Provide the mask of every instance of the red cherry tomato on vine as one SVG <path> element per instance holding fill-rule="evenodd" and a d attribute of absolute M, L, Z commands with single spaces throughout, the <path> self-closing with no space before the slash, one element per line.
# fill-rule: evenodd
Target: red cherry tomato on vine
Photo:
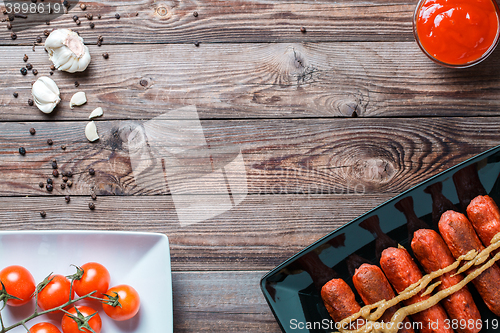
<path fill-rule="evenodd" d="M 69 280 L 65 277 L 61 275 L 50 275 L 48 280 L 52 279 L 38 294 L 38 306 L 43 310 L 47 310 L 55 308 L 60 306 L 64 304 L 70 300 L 70 292 L 71 284 Z M 74 295 L 74 291 L 72 291 L 71 299 Z"/>
<path fill-rule="evenodd" d="M 33 277 L 29 271 L 25 268 L 21 266 L 17 265 L 13 265 L 5 268 L 0 271 L 0 280 L 5 287 L 7 293 L 20 299 L 21 300 L 11 299 L 7 300 L 7 305 L 14 306 L 20 306 L 25 304 L 29 302 L 35 290 L 35 281 Z M 0 283 L 0 290 L 3 289 Z"/>
<path fill-rule="evenodd" d="M 139 310 L 140 304 L 140 299 L 139 295 L 135 289 L 130 286 L 126 285 L 118 285 L 108 290 L 103 298 L 109 302 L 112 302 L 114 297 L 118 296 L 118 301 L 122 306 L 113 306 L 104 302 L 103 305 L 103 309 L 108 316 L 117 321 L 127 320 L 131 318 L 136 315 Z"/>
<path fill-rule="evenodd" d="M 90 262 L 85 264 L 80 267 L 83 273 L 81 273 L 79 268 L 76 275 L 81 274 L 80 279 L 75 279 L 73 283 L 73 287 L 75 291 L 78 296 L 83 296 L 88 294 L 93 291 L 97 291 L 91 296 L 100 297 L 108 290 L 109 286 L 110 279 L 110 275 L 107 269 L 103 265 L 94 262 Z"/>
<path fill-rule="evenodd" d="M 61 333 L 59 329 L 54 325 L 50 323 L 46 322 L 42 322 L 35 325 L 30 328 L 29 333 Z"/>
<path fill-rule="evenodd" d="M 95 315 L 87 321 L 89 325 L 95 333 L 99 333 L 101 331 L 102 321 L 97 311 L 90 307 L 86 306 L 78 306 L 76 307 L 83 317 L 88 317 L 95 313 Z M 71 316 L 70 318 L 67 314 L 63 316 L 61 324 L 63 333 L 90 333 L 92 332 L 85 328 L 79 330 L 77 322 Z M 68 312 L 77 317 L 81 317 L 80 316 L 73 306 Z"/>

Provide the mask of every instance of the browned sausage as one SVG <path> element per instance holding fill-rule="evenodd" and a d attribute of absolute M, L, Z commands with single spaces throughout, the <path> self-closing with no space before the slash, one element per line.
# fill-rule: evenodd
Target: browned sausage
<path fill-rule="evenodd" d="M 323 286 L 321 290 L 321 296 L 327 310 L 334 321 L 338 322 L 360 311 L 361 308 L 355 299 L 355 296 L 352 290 L 344 280 L 340 279 L 332 279 Z"/>
<path fill-rule="evenodd" d="M 422 278 L 422 274 L 416 264 L 407 251 L 403 248 L 396 248 L 392 247 L 384 250 L 382 253 L 380 264 L 387 278 L 398 293 L 400 293 L 409 286 Z M 444 309 L 439 303 L 429 308 L 420 312 L 411 315 L 412 319 L 422 325 L 420 331 L 422 333 L 453 333 L 453 331 L 449 326 L 449 319 Z M 428 299 L 428 295 L 422 296 L 423 291 L 405 301 L 404 304 L 409 305 Z"/>
<path fill-rule="evenodd" d="M 456 262 L 446 244 L 439 234 L 436 231 L 428 229 L 421 229 L 415 232 L 411 245 L 414 255 L 427 273 L 430 273 L 446 267 Z M 456 319 L 458 323 L 469 323 L 469 319 L 476 323 L 481 319 L 479 311 L 466 285 L 465 287 L 442 300 L 442 303 L 451 319 Z M 437 290 L 442 290 L 457 284 L 464 278 L 460 275 L 454 275 L 457 270 L 453 270 L 439 277 L 440 284 Z M 463 333 L 476 333 L 480 331 L 480 325 L 460 325 L 456 332 Z"/>
<path fill-rule="evenodd" d="M 378 266 L 369 264 L 362 264 L 355 272 L 353 276 L 353 283 L 361 298 L 365 304 L 372 304 L 382 300 L 389 300 L 395 297 L 395 294 L 389 282 L 382 271 Z M 383 322 L 390 322 L 393 315 L 400 308 L 399 304 L 386 310 L 380 320 Z M 409 325 L 403 325 L 401 329 L 397 332 L 402 333 L 411 333 L 415 331 Z M 404 322 L 408 322 L 407 317 Z"/>
<path fill-rule="evenodd" d="M 471 201 L 467 208 L 467 215 L 475 230 L 484 245 L 487 246 L 491 244 L 491 240 L 500 230 L 500 212 L 496 204 L 491 197 L 487 196 L 478 196 Z"/>
<path fill-rule="evenodd" d="M 456 258 L 465 254 L 471 250 L 482 251 L 484 247 L 474 230 L 470 222 L 463 214 L 452 211 L 446 211 L 442 216 L 439 222 L 439 229 L 442 236 L 452 254 Z M 497 265 L 493 265 L 473 280 L 472 282 L 481 296 L 483 300 L 491 311 L 497 315 L 500 315 L 500 269 Z M 472 267 L 466 274 L 473 271 L 479 267 Z"/>

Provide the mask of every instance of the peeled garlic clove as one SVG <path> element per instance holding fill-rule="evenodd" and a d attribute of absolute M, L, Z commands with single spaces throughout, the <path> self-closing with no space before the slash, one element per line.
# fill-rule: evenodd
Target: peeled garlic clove
<path fill-rule="evenodd" d="M 79 106 L 84 104 L 87 102 L 87 98 L 86 97 L 85 92 L 76 92 L 72 97 L 70 101 L 70 108 L 73 109 L 75 105 L 76 106 Z"/>
<path fill-rule="evenodd" d="M 84 71 L 88 66 L 91 59 L 88 47 L 84 44 L 84 40 L 76 33 L 68 29 L 58 29 L 49 34 L 45 42 L 45 47 L 54 66 L 60 70 L 69 72 L 71 73 Z"/>
<path fill-rule="evenodd" d="M 97 128 L 94 121 L 90 121 L 86 126 L 85 131 L 86 138 L 91 142 L 93 142 L 99 139 L 98 133 L 97 132 Z"/>
<path fill-rule="evenodd" d="M 90 119 L 102 116 L 103 114 L 103 109 L 100 107 L 97 108 L 93 111 L 92 112 L 89 116 L 89 120 Z"/>
<path fill-rule="evenodd" d="M 59 89 L 56 84 L 50 77 L 42 76 L 33 84 L 32 89 L 32 97 L 33 95 L 35 105 L 44 113 L 51 113 L 53 110 L 61 100 L 60 97 L 60 93 Z"/>

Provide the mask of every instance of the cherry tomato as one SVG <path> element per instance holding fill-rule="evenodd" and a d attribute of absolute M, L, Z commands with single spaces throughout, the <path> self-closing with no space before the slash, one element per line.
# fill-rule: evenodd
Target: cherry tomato
<path fill-rule="evenodd" d="M 109 286 L 110 279 L 110 275 L 107 269 L 103 265 L 94 262 L 90 262 L 85 264 L 80 267 L 83 270 L 83 274 L 80 279 L 75 279 L 73 283 L 73 287 L 77 295 L 82 296 L 86 295 L 93 291 L 97 291 L 91 296 L 100 297 L 108 290 Z"/>
<path fill-rule="evenodd" d="M 20 299 L 21 300 L 11 299 L 7 300 L 7 304 L 11 306 L 20 306 L 25 304 L 29 302 L 35 290 L 35 281 L 33 277 L 29 271 L 25 268 L 17 265 L 13 265 L 5 268 L 0 271 L 0 280 L 4 285 L 7 293 Z M 0 283 L 0 290 L 3 289 Z"/>
<path fill-rule="evenodd" d="M 29 333 L 61 333 L 59 329 L 54 325 L 50 323 L 46 322 L 42 322 L 35 325 L 30 328 Z"/>
<path fill-rule="evenodd" d="M 87 321 L 89 325 L 95 333 L 99 333 L 101 331 L 102 321 L 97 311 L 90 307 L 86 306 L 78 306 L 76 307 L 83 317 L 87 317 L 95 313 L 95 315 Z M 79 330 L 77 322 L 66 314 L 63 317 L 61 324 L 63 333 L 81 333 L 83 332 L 88 333 L 92 332 L 85 328 Z M 81 317 L 73 306 L 68 312 L 77 317 Z"/>
<path fill-rule="evenodd" d="M 126 285 L 119 285 L 109 289 L 105 294 L 104 299 L 109 299 L 109 302 L 112 302 L 114 297 L 118 296 L 118 301 L 122 306 L 113 306 L 107 303 L 103 303 L 103 309 L 108 316 L 117 321 L 127 320 L 131 318 L 136 315 L 139 310 L 140 304 L 140 299 L 139 295 L 135 289 L 130 286 Z"/>
<path fill-rule="evenodd" d="M 51 275 L 48 279 L 52 279 L 38 294 L 38 306 L 43 310 L 47 310 L 52 309 L 58 307 L 62 305 L 70 300 L 70 292 L 71 284 L 69 280 L 65 277 L 61 275 Z M 71 299 L 74 295 L 74 291 L 72 291 Z"/>

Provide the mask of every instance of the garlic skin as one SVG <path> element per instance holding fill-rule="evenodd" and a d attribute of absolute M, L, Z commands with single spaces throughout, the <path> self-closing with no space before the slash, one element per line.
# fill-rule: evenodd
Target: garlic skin
<path fill-rule="evenodd" d="M 76 33 L 69 29 L 57 29 L 50 33 L 45 42 L 45 49 L 47 50 L 50 59 L 58 70 L 70 72 L 71 73 L 84 71 L 88 66 L 91 60 L 91 59 L 88 47 L 84 44 L 84 40 Z"/>
<path fill-rule="evenodd" d="M 90 121 L 86 126 L 85 131 L 86 138 L 91 142 L 93 142 L 99 139 L 99 136 L 97 132 L 97 128 L 94 121 Z"/>
<path fill-rule="evenodd" d="M 86 103 L 87 101 L 86 95 L 85 92 L 76 92 L 72 97 L 70 101 L 70 108 L 73 109 L 75 105 L 76 106 L 80 106 Z"/>
<path fill-rule="evenodd" d="M 42 76 L 33 84 L 31 92 L 34 100 L 35 105 L 44 113 L 48 114 L 52 112 L 53 110 L 61 100 L 60 97 L 60 93 L 59 89 L 56 84 L 50 77 Z"/>

